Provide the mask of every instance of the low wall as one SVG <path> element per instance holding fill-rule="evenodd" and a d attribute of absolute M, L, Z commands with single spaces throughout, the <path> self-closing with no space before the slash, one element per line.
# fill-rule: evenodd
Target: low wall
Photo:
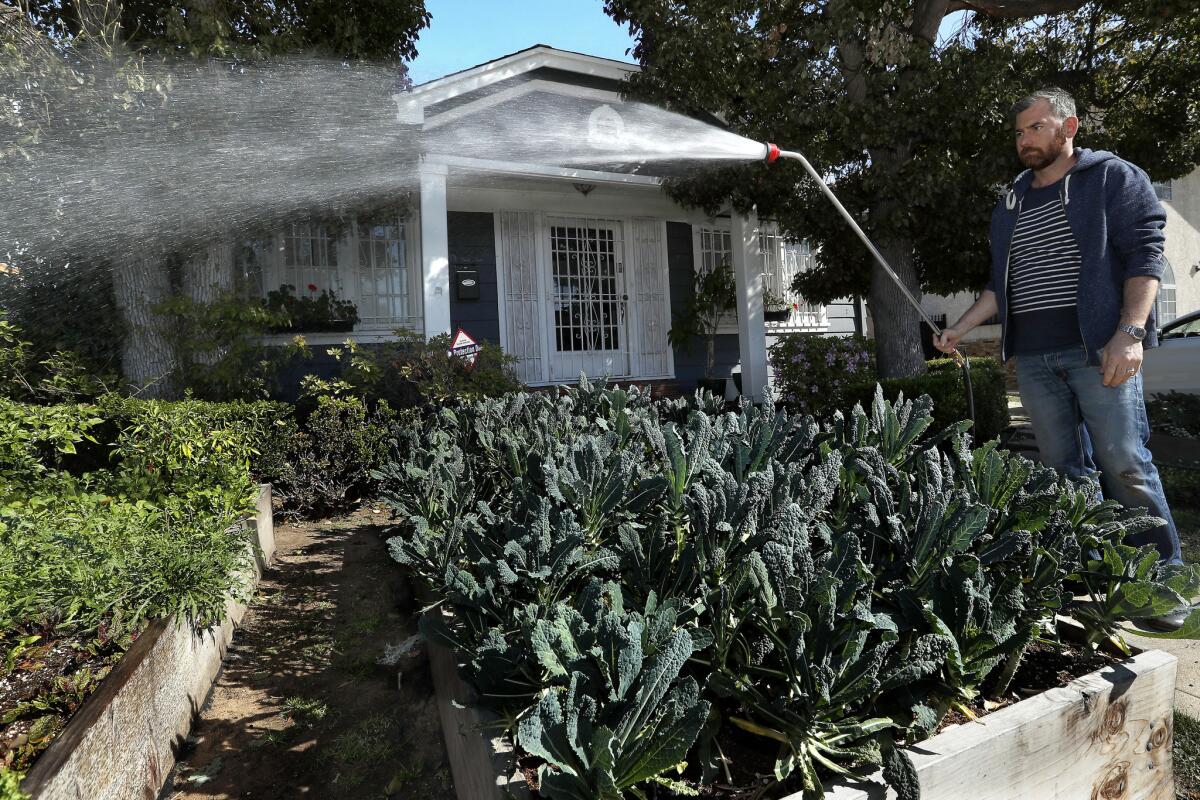
<path fill-rule="evenodd" d="M 178 748 L 186 737 L 216 677 L 234 631 L 246 612 L 246 605 L 228 601 L 224 622 L 199 631 L 172 618 L 155 621 L 141 634 L 97 690 L 70 720 L 66 727 L 34 765 L 21 785 L 35 800 L 143 800 L 156 797 L 174 765 Z M 275 553 L 270 485 L 262 485 L 257 500 L 255 517 L 245 522 L 255 556 L 249 583 L 252 591 Z"/>

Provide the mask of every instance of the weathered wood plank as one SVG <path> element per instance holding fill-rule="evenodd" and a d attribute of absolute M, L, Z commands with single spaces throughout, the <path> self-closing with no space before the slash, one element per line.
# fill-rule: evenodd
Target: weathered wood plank
<path fill-rule="evenodd" d="M 1161 651 L 1150 651 L 1076 680 L 1065 687 L 1053 689 L 970 723 L 952 728 L 908 750 L 917 769 L 923 800 L 1010 800 L 1015 797 L 1044 800 L 1170 800 L 1175 797 L 1171 756 L 1176 658 Z M 896 795 L 878 783 L 837 783 L 827 787 L 826 800 L 882 800 Z M 801 800 L 798 793 L 785 800 Z"/>
<path fill-rule="evenodd" d="M 426 644 L 437 700 L 437 704 L 455 791 L 459 800 L 505 800 L 529 797 L 524 779 L 513 763 L 512 746 L 491 726 L 496 718 L 487 712 L 472 706 L 475 701 L 474 691 L 459 677 L 455 654 L 447 648 L 430 642 Z"/>

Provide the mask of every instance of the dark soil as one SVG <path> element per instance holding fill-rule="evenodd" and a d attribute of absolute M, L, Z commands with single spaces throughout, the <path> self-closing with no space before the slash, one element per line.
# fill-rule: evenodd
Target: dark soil
<path fill-rule="evenodd" d="M 126 636 L 118 640 L 109 637 L 105 627 L 86 633 L 75 633 L 30 625 L 7 631 L 0 635 L 0 765 L 19 772 L 26 772 L 40 753 L 44 751 L 117 662 L 136 636 Z"/>
<path fill-rule="evenodd" d="M 1002 696 L 987 694 L 979 696 L 967 705 L 976 718 L 981 717 L 1052 688 L 1063 687 L 1077 678 L 1119 662 L 1121 658 L 1102 651 L 1090 652 L 1084 648 L 1068 646 L 1065 650 L 1036 642 L 1028 650 L 1012 681 L 1008 691 Z M 973 721 L 958 709 L 950 709 L 937 730 L 940 734 L 944 729 Z"/>
<path fill-rule="evenodd" d="M 431 682 L 426 665 L 408 669 L 399 683 L 396 668 L 377 664 L 387 645 L 396 645 L 416 631 L 412 599 L 385 547 L 382 529 L 386 516 L 366 509 L 341 520 L 276 527 L 276 558 L 234 639 L 219 677 L 188 742 L 187 749 L 159 800 L 337 798 L 454 798 Z"/>

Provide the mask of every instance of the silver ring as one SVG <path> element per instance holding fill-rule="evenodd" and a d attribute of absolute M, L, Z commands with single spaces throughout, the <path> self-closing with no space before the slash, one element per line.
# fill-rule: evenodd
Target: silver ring
<path fill-rule="evenodd" d="M 1127 370 L 1127 374 L 1132 375 L 1133 375 L 1137 373 L 1137 369 L 1135 368 L 1131 368 Z"/>

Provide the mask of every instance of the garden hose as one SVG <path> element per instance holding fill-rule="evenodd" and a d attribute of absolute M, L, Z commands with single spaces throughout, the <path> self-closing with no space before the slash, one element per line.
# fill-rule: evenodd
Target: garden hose
<path fill-rule="evenodd" d="M 873 243 L 838 199 L 826 183 L 803 155 L 798 152 L 781 150 L 778 146 L 767 142 L 765 160 L 770 164 L 781 158 L 798 161 L 808 173 L 866 246 L 876 260 L 901 291 L 936 336 L 941 336 L 942 331 L 916 299 Z M 962 371 L 969 418 L 975 423 L 975 409 L 970 370 L 969 359 L 956 348 L 951 354 Z"/>

